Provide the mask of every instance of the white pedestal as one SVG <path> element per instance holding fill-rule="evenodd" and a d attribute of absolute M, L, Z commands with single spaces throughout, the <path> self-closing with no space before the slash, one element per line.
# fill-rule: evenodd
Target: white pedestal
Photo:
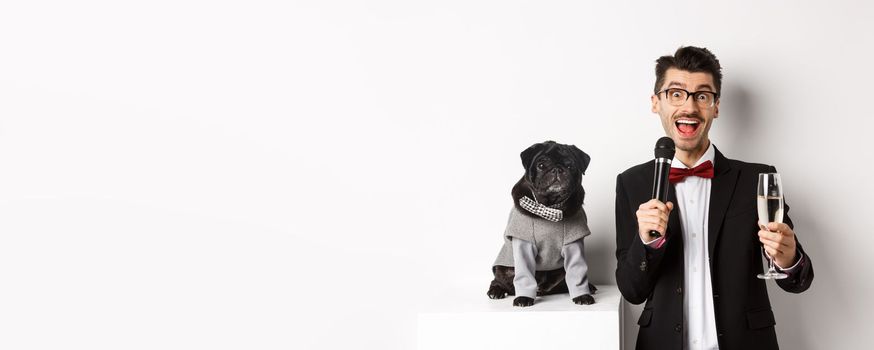
<path fill-rule="evenodd" d="M 598 285 L 598 293 L 594 295 L 596 303 L 592 305 L 575 305 L 567 294 L 554 295 L 536 298 L 534 307 L 512 307 L 513 296 L 493 301 L 486 296 L 486 290 L 455 290 L 447 292 L 422 309 L 418 316 L 418 350 L 473 349 L 529 350 L 536 349 L 621 349 L 622 341 L 621 297 L 616 285 Z"/>

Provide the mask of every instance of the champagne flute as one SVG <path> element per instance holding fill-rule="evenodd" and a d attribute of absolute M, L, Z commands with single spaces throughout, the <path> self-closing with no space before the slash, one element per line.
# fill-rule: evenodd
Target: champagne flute
<path fill-rule="evenodd" d="M 782 223 L 784 210 L 783 191 L 780 175 L 777 173 L 760 173 L 758 178 L 757 193 L 757 204 L 759 225 L 762 229 L 767 230 L 766 225 L 770 222 Z M 766 273 L 756 275 L 761 279 L 783 279 L 788 277 L 787 274 L 776 271 L 773 258 L 768 255 L 769 269 Z M 763 246 L 761 251 L 765 251 Z"/>

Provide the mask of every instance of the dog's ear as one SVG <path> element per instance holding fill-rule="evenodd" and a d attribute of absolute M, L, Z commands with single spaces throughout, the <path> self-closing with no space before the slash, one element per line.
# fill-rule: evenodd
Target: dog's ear
<path fill-rule="evenodd" d="M 527 172 L 531 166 L 534 159 L 547 147 L 550 142 L 555 143 L 552 141 L 546 141 L 546 142 L 534 144 L 525 150 L 520 154 L 523 166 L 526 171 Z"/>
<path fill-rule="evenodd" d="M 574 145 L 570 145 L 571 150 L 575 158 L 575 160 L 582 174 L 585 174 L 585 170 L 586 170 L 590 162 L 590 156 L 575 146 Z"/>

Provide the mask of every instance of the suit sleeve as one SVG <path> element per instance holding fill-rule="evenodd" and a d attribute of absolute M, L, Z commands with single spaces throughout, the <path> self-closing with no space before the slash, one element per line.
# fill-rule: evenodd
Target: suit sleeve
<path fill-rule="evenodd" d="M 667 242 L 658 249 L 653 248 L 644 244 L 639 235 L 636 214 L 636 208 L 632 208 L 623 181 L 621 173 L 617 178 L 615 213 L 616 225 L 616 256 L 617 260 L 616 277 L 617 283 L 621 293 L 625 299 L 634 304 L 639 304 L 645 301 L 651 293 L 658 278 L 658 267 L 670 242 Z"/>

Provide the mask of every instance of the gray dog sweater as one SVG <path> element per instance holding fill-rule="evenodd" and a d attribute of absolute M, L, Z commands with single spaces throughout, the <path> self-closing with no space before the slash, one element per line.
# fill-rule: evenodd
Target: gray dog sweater
<path fill-rule="evenodd" d="M 564 267 L 561 251 L 563 246 L 582 239 L 591 234 L 587 224 L 586 212 L 581 208 L 577 214 L 557 222 L 552 222 L 544 219 L 531 217 L 523 214 L 514 206 L 511 211 L 506 229 L 504 234 L 505 242 L 494 264 L 504 266 L 514 266 L 512 243 L 512 238 L 521 239 L 535 244 L 538 252 L 536 270 L 541 271 L 558 269 Z"/>
<path fill-rule="evenodd" d="M 566 281 L 571 297 L 588 294 L 587 265 L 585 261 L 583 239 L 591 233 L 588 227 L 586 214 L 582 208 L 575 215 L 556 222 L 524 215 L 514 205 L 504 234 L 505 242 L 496 260 L 494 265 L 511 266 L 515 268 L 514 285 L 517 296 L 536 297 L 537 285 L 534 275 L 536 271 L 554 270 L 564 267 L 566 271 Z"/>

